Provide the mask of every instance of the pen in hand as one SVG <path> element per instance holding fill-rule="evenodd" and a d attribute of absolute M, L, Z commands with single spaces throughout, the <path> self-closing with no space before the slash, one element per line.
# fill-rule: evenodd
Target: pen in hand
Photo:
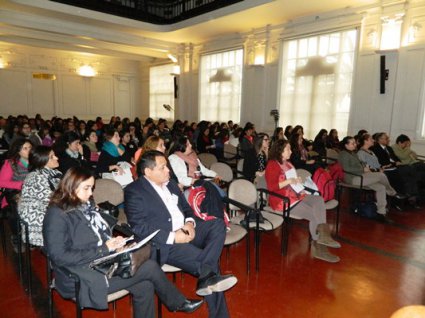
<path fill-rule="evenodd" d="M 189 235 L 189 232 L 185 229 L 182 228 L 180 229 L 184 234 Z"/>

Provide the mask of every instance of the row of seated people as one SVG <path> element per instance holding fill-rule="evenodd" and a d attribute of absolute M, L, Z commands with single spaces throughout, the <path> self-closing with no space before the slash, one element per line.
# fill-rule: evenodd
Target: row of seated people
<path fill-rule="evenodd" d="M 233 275 L 219 276 L 218 261 L 224 242 L 226 228 L 223 220 L 204 222 L 194 217 L 192 210 L 175 182 L 168 183 L 169 172 L 164 154 L 157 150 L 147 151 L 141 156 L 137 169 L 141 177 L 126 189 L 126 213 L 134 231 L 141 238 L 151 233 L 153 228 L 163 230 L 155 237 L 154 241 L 161 251 L 161 264 L 166 263 L 177 266 L 190 273 L 199 277 L 197 288 L 198 295 L 205 296 L 211 317 L 227 317 L 228 314 L 223 292 L 233 286 L 237 280 Z M 82 266 L 120 247 L 123 242 L 122 238 L 109 239 L 108 230 L 99 218 L 94 207 L 88 204 L 94 182 L 93 174 L 85 166 L 70 167 L 59 182 L 62 175 L 58 170 L 59 162 L 52 148 L 45 146 L 39 146 L 30 151 L 31 144 L 26 140 L 16 140 L 26 145 L 25 154 L 20 149 L 19 162 L 5 161 L 13 166 L 28 161 L 31 171 L 24 180 L 18 210 L 21 218 L 29 223 L 30 242 L 35 245 L 45 247 L 53 262 L 59 266 Z M 81 287 L 96 291 L 96 303 L 84 303 L 91 307 L 104 308 L 107 292 L 128 288 L 138 300 L 133 303 L 136 317 L 154 317 L 153 296 L 154 290 L 170 310 L 190 312 L 201 306 L 201 301 L 187 300 L 169 285 L 152 262 L 148 262 L 132 280 L 114 278 L 108 282 L 109 287 L 105 288 L 104 280 L 94 273 L 90 273 L 88 282 Z M 159 214 L 161 203 L 154 201 L 155 196 L 151 191 L 158 192 L 158 200 L 163 200 L 165 210 Z M 61 286 L 68 294 L 72 289 L 69 284 Z M 87 233 L 87 222 L 96 235 Z M 84 275 L 84 268 L 79 268 L 77 272 Z M 149 190 L 144 195 L 142 190 Z M 81 218 L 81 211 L 86 219 Z"/>
<path fill-rule="evenodd" d="M 378 133 L 373 136 L 362 130 L 356 137 L 347 136 L 337 145 L 333 145 L 333 149 L 339 152 L 338 162 L 346 172 L 344 176 L 344 182 L 359 186 L 362 180 L 362 184 L 376 191 L 377 209 L 381 220 L 385 220 L 387 210 L 387 195 L 399 199 L 407 198 L 409 203 L 415 208 L 419 208 L 418 204 L 421 192 L 423 197 L 425 164 L 417 159 L 417 155 L 410 149 L 410 139 L 405 135 L 400 135 L 393 146 L 389 145 L 389 136 L 385 133 Z M 321 159 L 326 158 L 326 148 L 323 157 L 319 156 L 315 150 L 320 151 L 317 147 L 310 145 L 304 140 L 302 126 L 298 126 L 289 135 L 281 137 L 280 141 L 288 138 L 291 151 L 290 162 L 298 169 L 307 169 L 312 175 L 320 167 L 324 167 L 327 161 Z M 251 150 L 244 155 L 243 174 L 252 181 L 265 174 L 269 152 L 270 137 L 266 134 L 260 133 L 254 138 Z M 322 139 L 322 145 L 326 146 L 326 130 L 322 129 L 318 136 Z M 395 208 L 401 209 L 396 203 Z M 317 144 L 317 137 L 314 143 Z"/>

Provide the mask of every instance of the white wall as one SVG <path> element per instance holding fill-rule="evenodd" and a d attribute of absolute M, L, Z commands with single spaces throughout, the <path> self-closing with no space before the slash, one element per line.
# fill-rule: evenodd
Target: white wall
<path fill-rule="evenodd" d="M 47 119 L 53 116 L 67 117 L 75 115 L 83 119 L 92 119 L 98 116 L 107 118 L 115 114 L 125 117 L 133 118 L 136 114 L 143 114 L 139 93 L 139 62 L 119 59 L 96 55 L 91 55 L 7 44 L 3 43 L 0 47 L 2 57 L 8 61 L 4 68 L 0 70 L 0 114 L 4 116 L 23 114 L 34 116 L 37 112 Z M 90 64 L 99 73 L 94 77 L 89 78 L 80 76 L 76 72 L 77 68 L 84 64 Z M 33 78 L 34 73 L 52 74 L 56 76 L 55 80 Z"/>

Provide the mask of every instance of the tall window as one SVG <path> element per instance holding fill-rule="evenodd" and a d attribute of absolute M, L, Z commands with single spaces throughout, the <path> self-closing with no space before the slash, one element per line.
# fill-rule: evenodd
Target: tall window
<path fill-rule="evenodd" d="M 200 120 L 227 122 L 229 120 L 236 122 L 240 122 L 241 93 L 243 60 L 243 49 L 229 51 L 201 56 L 200 71 L 200 92 L 199 96 L 200 114 Z"/>
<path fill-rule="evenodd" d="M 301 124 L 307 137 L 312 138 L 323 128 L 327 129 L 336 128 L 341 136 L 346 136 L 351 102 L 351 94 L 354 62 L 357 40 L 357 30 L 348 30 L 287 41 L 284 42 L 280 105 L 281 125 L 292 125 Z"/>
<path fill-rule="evenodd" d="M 173 71 L 173 64 L 164 65 L 151 67 L 150 68 L 150 117 L 158 119 L 159 118 L 164 118 L 173 121 L 174 119 L 174 79 L 172 75 L 170 75 Z M 171 111 L 169 111 L 162 105 L 168 105 L 171 107 Z"/>

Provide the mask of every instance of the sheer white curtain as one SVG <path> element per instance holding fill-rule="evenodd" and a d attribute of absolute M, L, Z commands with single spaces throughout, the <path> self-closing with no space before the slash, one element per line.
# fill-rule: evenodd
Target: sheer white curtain
<path fill-rule="evenodd" d="M 345 136 L 347 132 L 348 121 L 351 102 L 351 94 L 354 65 L 354 58 L 357 46 L 357 30 L 353 29 L 286 41 L 284 43 L 283 55 L 280 106 L 281 117 L 280 124 L 284 126 L 301 124 L 307 138 L 314 138 L 321 128 L 329 130 L 333 128 L 337 129 L 340 136 Z"/>
<path fill-rule="evenodd" d="M 150 110 L 149 108 L 150 117 L 157 119 L 162 118 L 173 121 L 174 119 L 174 110 L 170 111 L 166 110 L 163 106 L 164 104 L 169 105 L 174 109 L 174 77 L 170 74 L 173 73 L 173 64 L 165 64 L 167 65 L 156 66 L 150 67 L 149 82 L 150 80 Z"/>
<path fill-rule="evenodd" d="M 236 122 L 240 121 L 241 96 L 243 57 L 243 49 L 234 50 L 201 56 L 200 71 L 200 91 L 199 95 L 200 115 L 200 120 L 227 122 L 229 120 Z"/>

